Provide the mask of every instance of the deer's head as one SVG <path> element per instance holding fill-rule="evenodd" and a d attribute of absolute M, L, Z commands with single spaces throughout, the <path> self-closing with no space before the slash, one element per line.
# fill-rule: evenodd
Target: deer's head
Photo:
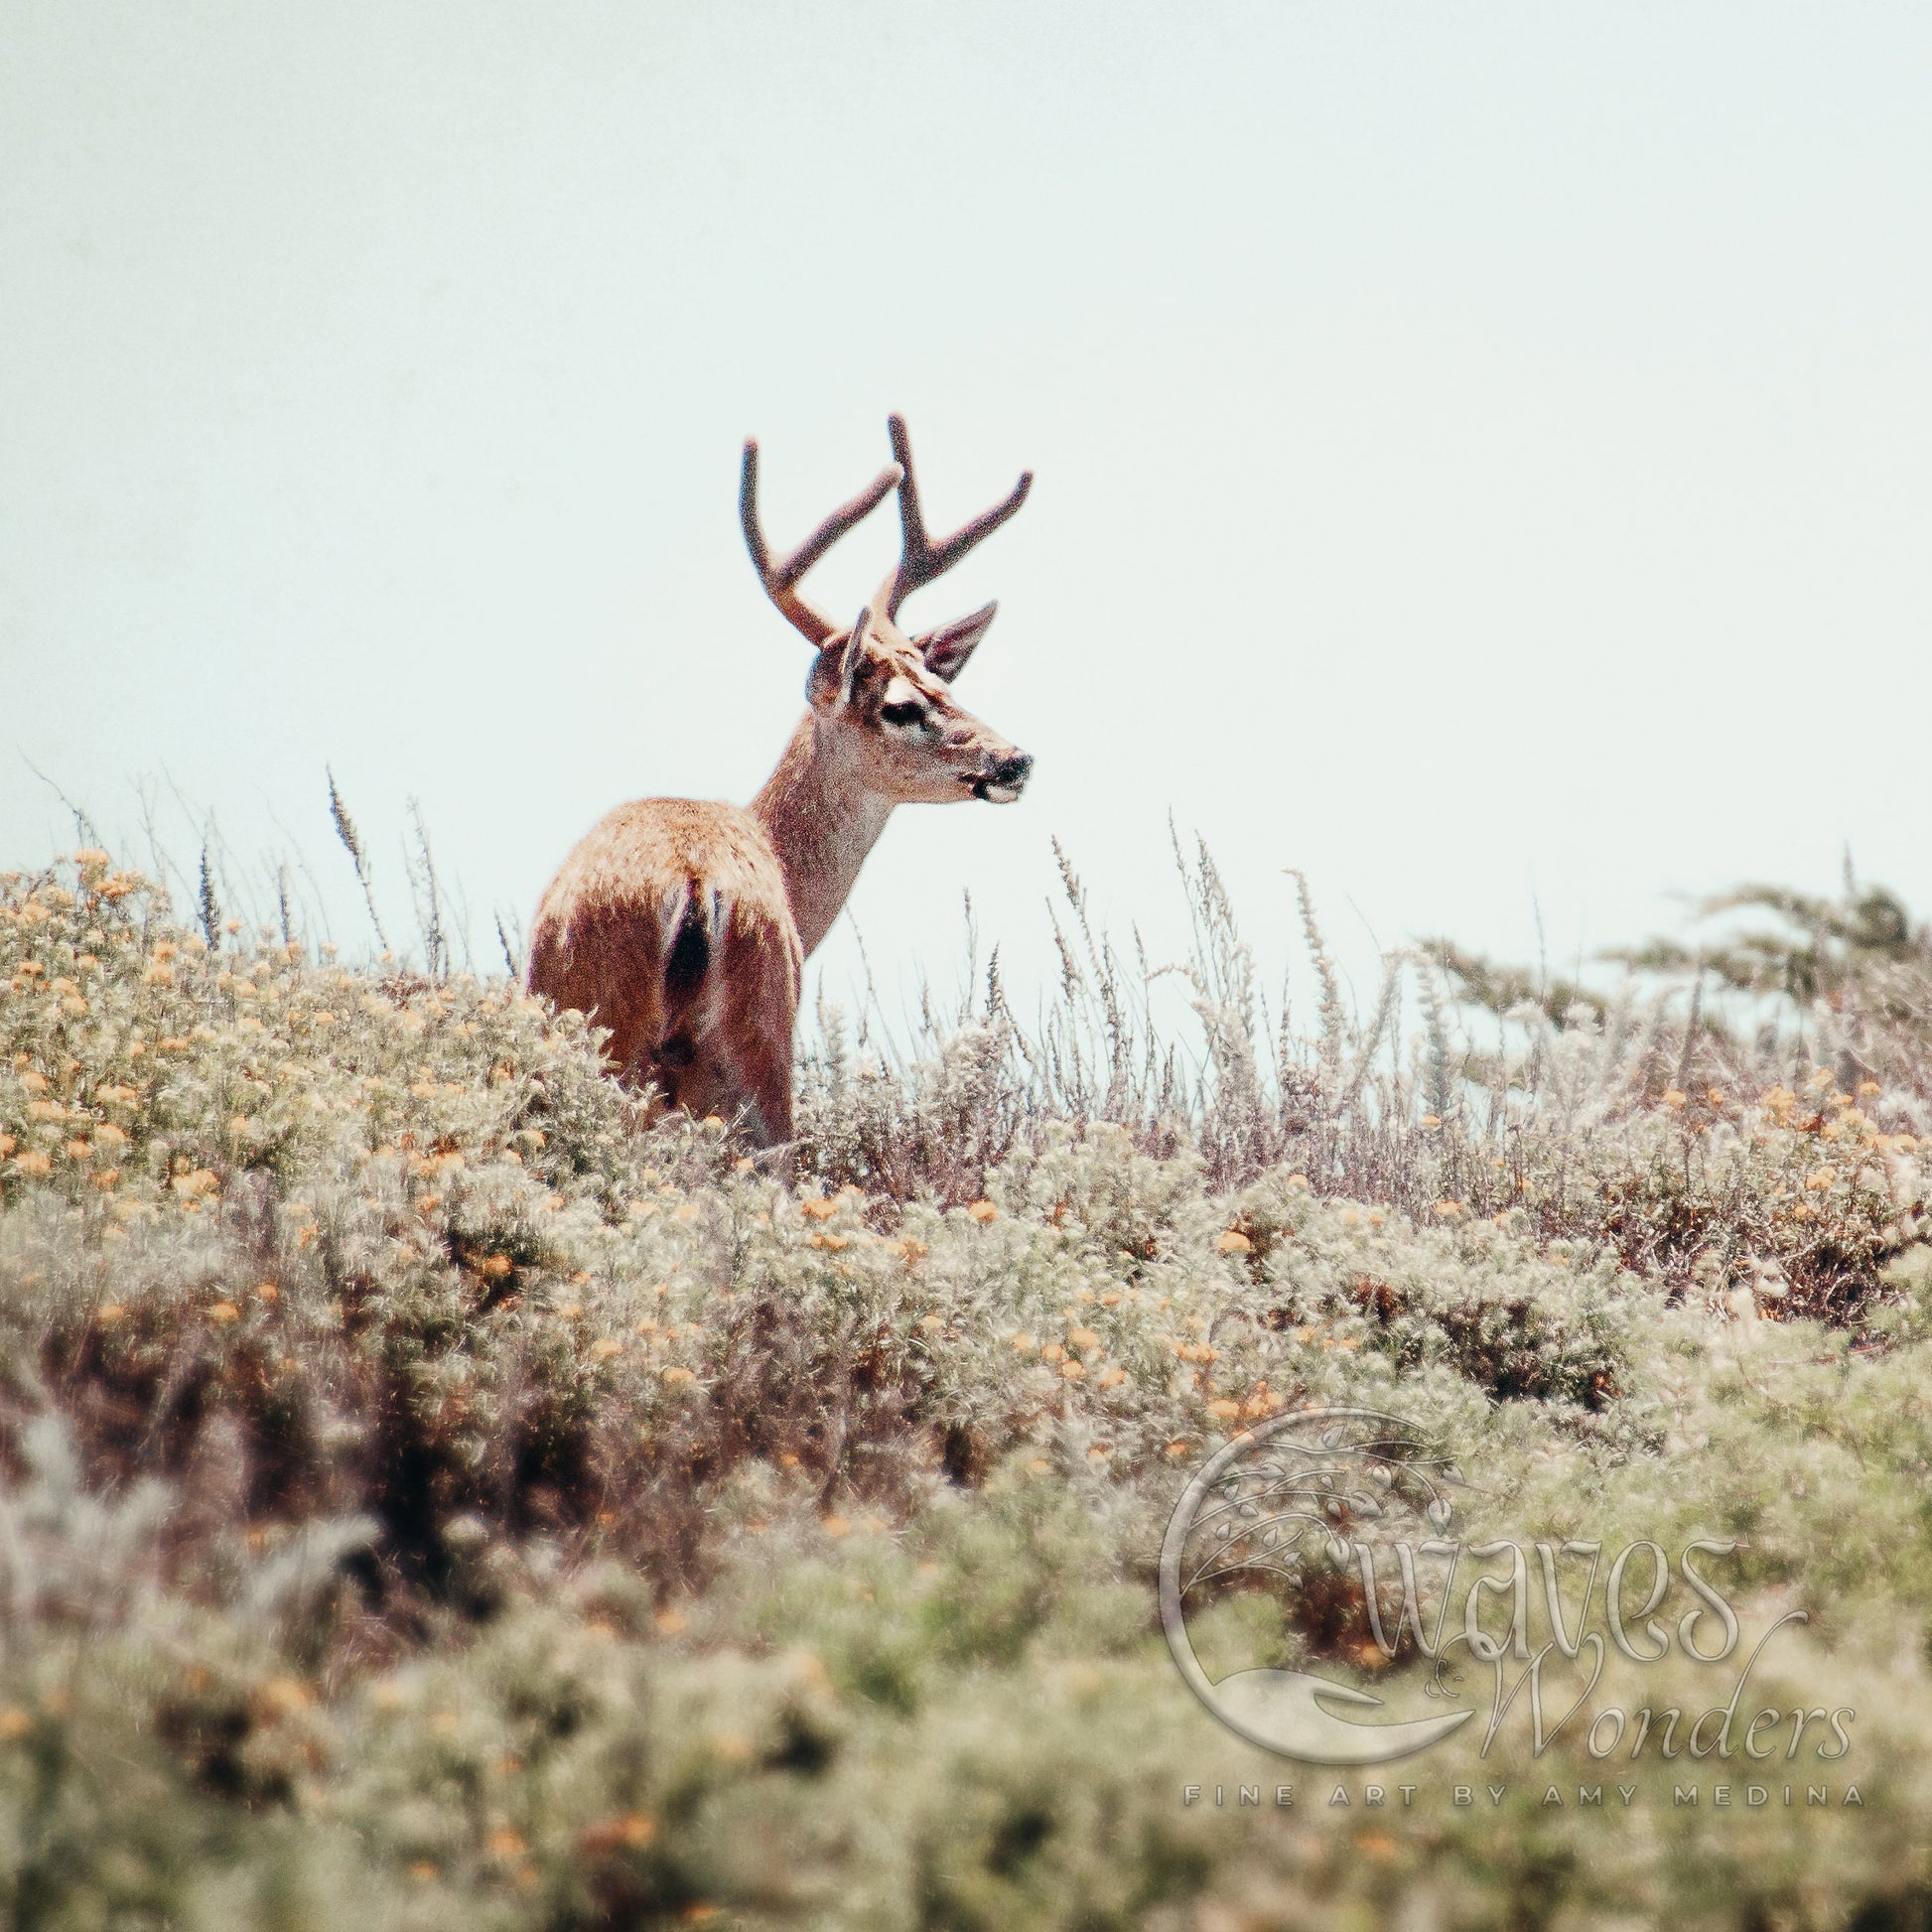
<path fill-rule="evenodd" d="M 944 802 L 971 797 L 1004 804 L 1018 798 L 1032 768 L 1033 759 L 958 704 L 950 688 L 996 615 L 996 603 L 928 632 L 908 634 L 897 625 L 899 607 L 912 592 L 935 580 L 1019 508 L 1032 483 L 1029 472 L 1003 501 L 936 544 L 925 531 L 905 425 L 897 415 L 888 421 L 896 458 L 864 491 L 830 514 L 804 542 L 783 558 L 770 557 L 757 510 L 758 448 L 746 443 L 740 509 L 748 547 L 771 601 L 816 649 L 805 693 L 833 755 L 869 789 L 896 802 Z M 849 627 L 841 628 L 801 598 L 796 587 L 810 566 L 897 487 L 903 533 L 900 559 Z"/>

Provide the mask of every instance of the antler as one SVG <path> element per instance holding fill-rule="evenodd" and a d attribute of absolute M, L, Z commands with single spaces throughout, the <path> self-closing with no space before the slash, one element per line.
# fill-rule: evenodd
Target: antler
<path fill-rule="evenodd" d="M 747 440 L 744 452 L 740 504 L 742 525 L 749 552 L 769 598 L 791 623 L 815 645 L 823 645 L 839 628 L 798 595 L 794 586 L 834 543 L 867 516 L 907 474 L 897 464 L 888 465 L 864 490 L 828 515 L 802 543 L 784 557 L 772 559 L 760 527 L 757 502 L 759 449 L 756 440 Z"/>
<path fill-rule="evenodd" d="M 928 537 L 920 508 L 907 431 L 902 418 L 896 414 L 889 417 L 889 430 L 897 467 L 903 472 L 898 495 L 902 530 L 902 555 L 896 572 L 884 582 L 873 602 L 875 608 L 883 597 L 886 618 L 894 620 L 906 597 L 938 578 L 1018 510 L 1031 488 L 1033 472 L 1024 473 L 1012 492 L 1002 501 L 936 544 Z"/>

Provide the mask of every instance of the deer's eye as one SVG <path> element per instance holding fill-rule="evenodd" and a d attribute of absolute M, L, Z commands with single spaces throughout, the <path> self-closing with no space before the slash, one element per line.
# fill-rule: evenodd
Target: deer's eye
<path fill-rule="evenodd" d="M 889 703 L 882 707 L 880 715 L 884 723 L 894 726 L 920 726 L 925 722 L 926 709 L 921 703 Z"/>

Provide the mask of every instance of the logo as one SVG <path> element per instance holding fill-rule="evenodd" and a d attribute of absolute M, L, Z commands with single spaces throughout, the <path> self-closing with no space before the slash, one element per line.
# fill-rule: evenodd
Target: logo
<path fill-rule="evenodd" d="M 1423 1752 L 1468 1726 L 1468 1741 L 1485 1759 L 1507 1725 L 1539 1759 L 1563 1737 L 1593 1760 L 1712 1760 L 1740 1767 L 1776 1760 L 1796 1774 L 1846 1757 L 1852 1708 L 1761 1697 L 1751 1678 L 1773 1637 L 1808 1614 L 1785 1609 L 1746 1646 L 1743 1622 L 1716 1580 L 1737 1543 L 1696 1535 L 1670 1553 L 1655 1539 L 1462 1542 L 1453 1532 L 1456 1497 L 1476 1494 L 1444 1447 L 1403 1419 L 1371 1410 L 1331 1409 L 1285 1414 L 1232 1439 L 1197 1471 L 1179 1498 L 1162 1543 L 1158 1602 L 1168 1644 L 1183 1680 L 1222 1725 L 1256 1745 L 1305 1763 L 1368 1767 Z M 1387 1674 L 1397 1709 L 1361 1685 L 1324 1673 L 1330 1664 Z M 1211 1674 L 1202 1654 L 1249 1660 L 1248 1667 Z M 1271 1649 L 1324 1670 L 1269 1664 Z M 1464 1676 L 1489 1694 L 1478 1705 L 1463 1697 Z M 1420 1657 L 1427 1673 L 1394 1673 L 1391 1666 Z"/>
<path fill-rule="evenodd" d="M 1237 1734 L 1281 1755 L 1315 1763 L 1356 1766 L 1386 1762 L 1420 1751 L 1459 1728 L 1476 1713 L 1469 1707 L 1399 1721 L 1369 1721 L 1384 1701 L 1351 1685 L 1297 1669 L 1249 1668 L 1212 1681 L 1197 1656 L 1187 1622 L 1190 1608 L 1223 1591 L 1271 1579 L 1291 1600 L 1347 1573 L 1363 1533 L 1410 1551 L 1439 1545 L 1453 1515 L 1449 1491 L 1462 1480 L 1447 1455 L 1400 1419 L 1366 1410 L 1320 1410 L 1285 1415 L 1231 1440 L 1198 1470 L 1178 1501 L 1164 1540 L 1159 1573 L 1159 1603 L 1165 1635 L 1180 1674 L 1208 1710 Z M 1365 1600 L 1378 1644 L 1387 1637 L 1373 1588 Z"/>

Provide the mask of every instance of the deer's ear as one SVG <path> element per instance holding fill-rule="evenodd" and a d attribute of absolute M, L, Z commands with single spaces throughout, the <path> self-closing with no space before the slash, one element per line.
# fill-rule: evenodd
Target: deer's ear
<path fill-rule="evenodd" d="M 834 634 L 816 653 L 806 680 L 805 693 L 808 703 L 815 709 L 825 709 L 837 703 L 841 695 L 847 639 L 844 632 Z"/>
<path fill-rule="evenodd" d="M 806 698 L 815 708 L 824 709 L 839 701 L 851 702 L 866 657 L 865 638 L 871 613 L 863 611 L 849 630 L 834 632 L 818 649 L 806 682 Z"/>
<path fill-rule="evenodd" d="M 982 609 L 913 640 L 922 655 L 926 668 L 943 681 L 950 682 L 954 680 L 981 640 L 997 612 L 997 603 L 990 603 Z"/>
<path fill-rule="evenodd" d="M 849 705 L 853 700 L 860 670 L 865 660 L 865 644 L 867 628 L 872 615 L 869 607 L 865 607 L 851 627 L 841 656 L 839 679 L 841 697 Z"/>

